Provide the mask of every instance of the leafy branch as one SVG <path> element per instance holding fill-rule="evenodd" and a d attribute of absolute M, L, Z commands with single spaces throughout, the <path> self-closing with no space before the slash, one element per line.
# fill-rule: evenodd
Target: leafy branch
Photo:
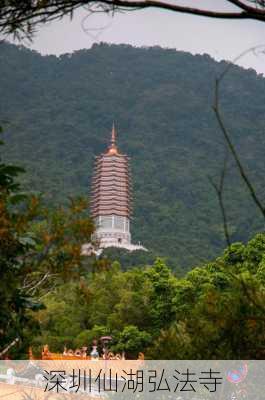
<path fill-rule="evenodd" d="M 0 3 L 0 32 L 7 34 L 13 34 L 20 38 L 21 34 L 31 38 L 37 25 L 60 19 L 66 15 L 72 18 L 75 11 L 79 8 L 84 7 L 90 12 L 97 13 L 102 12 L 111 13 L 134 10 L 139 10 L 151 8 L 167 10 L 172 12 L 218 19 L 242 20 L 249 19 L 265 22 L 265 4 L 263 0 L 244 0 L 226 0 L 225 4 L 236 7 L 231 11 L 219 11 L 219 9 L 213 10 L 195 7 L 190 7 L 188 4 L 168 1 L 144 0 L 47 0 L 21 0 L 8 1 L 2 0 Z"/>

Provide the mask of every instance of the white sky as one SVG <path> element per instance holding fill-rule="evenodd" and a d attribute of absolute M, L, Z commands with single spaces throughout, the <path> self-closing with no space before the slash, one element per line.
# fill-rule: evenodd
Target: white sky
<path fill-rule="evenodd" d="M 169 47 L 194 53 L 208 53 L 217 60 L 224 59 L 232 61 L 241 53 L 251 47 L 264 44 L 265 50 L 265 23 L 254 21 L 219 20 L 174 13 L 169 11 L 152 9 L 115 14 L 114 17 L 103 14 L 92 15 L 85 19 L 88 12 L 81 8 L 74 16 L 71 22 L 68 17 L 40 28 L 34 39 L 33 43 L 23 43 L 27 46 L 44 54 L 61 54 L 84 48 L 90 48 L 93 43 L 102 41 L 112 43 L 126 43 L 138 46 L 146 46 L 159 45 L 163 47 Z M 265 75 L 265 55 L 251 52 L 237 62 L 246 68 L 250 67 Z M 213 8 L 213 5 L 218 5 L 219 9 L 224 9 L 226 0 L 186 0 L 189 4 Z"/>

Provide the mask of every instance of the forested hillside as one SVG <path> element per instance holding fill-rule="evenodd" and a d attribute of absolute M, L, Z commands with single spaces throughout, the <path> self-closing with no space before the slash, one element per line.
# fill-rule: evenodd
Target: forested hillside
<path fill-rule="evenodd" d="M 22 47 L 0 43 L 0 87 L 1 91 L 0 118 L 5 131 L 5 159 L 24 166 L 28 172 L 22 178 L 26 187 L 43 192 L 46 199 L 52 205 L 64 203 L 68 195 L 88 194 L 94 156 L 105 150 L 109 139 L 112 121 L 115 120 L 119 136 L 119 148 L 131 157 L 134 191 L 134 203 L 133 238 L 135 242 L 139 240 L 154 253 L 169 258 L 168 265 L 183 268 L 193 267 L 218 255 L 225 246 L 221 215 L 216 195 L 209 181 L 209 177 L 218 181 L 225 152 L 223 139 L 212 110 L 214 79 L 227 66 L 225 62 L 217 63 L 207 55 L 195 55 L 162 48 L 134 48 L 130 46 L 101 44 L 95 45 L 89 50 L 84 50 L 58 57 L 41 55 Z M 223 82 L 221 103 L 223 115 L 246 169 L 260 196 L 264 199 L 265 144 L 264 127 L 265 79 L 253 72 L 233 65 Z M 246 241 L 256 232 L 263 230 L 263 221 L 256 210 L 231 160 L 225 182 L 225 205 L 228 215 L 231 241 Z"/>

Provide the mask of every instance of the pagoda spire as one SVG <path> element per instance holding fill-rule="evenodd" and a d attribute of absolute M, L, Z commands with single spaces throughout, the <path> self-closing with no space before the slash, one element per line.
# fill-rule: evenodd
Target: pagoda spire
<path fill-rule="evenodd" d="M 118 149 L 116 144 L 116 140 L 117 134 L 114 121 L 113 122 L 111 134 L 111 142 L 109 147 L 107 151 L 107 154 L 112 155 L 117 155 L 119 154 Z"/>
<path fill-rule="evenodd" d="M 116 145 L 116 139 L 117 135 L 114 120 L 113 122 L 111 136 L 111 145 Z"/>

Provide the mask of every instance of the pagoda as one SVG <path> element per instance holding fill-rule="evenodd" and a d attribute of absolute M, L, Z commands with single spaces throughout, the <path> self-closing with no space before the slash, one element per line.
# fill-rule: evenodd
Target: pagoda
<path fill-rule="evenodd" d="M 92 243 L 97 243 L 100 251 L 108 247 L 117 247 L 124 248 L 130 251 L 137 250 L 147 250 L 139 244 L 135 245 L 131 243 L 130 224 L 132 216 L 132 190 L 128 156 L 120 153 L 116 143 L 116 139 L 117 135 L 114 123 L 113 124 L 110 144 L 104 153 L 96 157 L 92 180 L 91 195 L 91 215 L 94 221 L 96 229 L 92 238 Z"/>

